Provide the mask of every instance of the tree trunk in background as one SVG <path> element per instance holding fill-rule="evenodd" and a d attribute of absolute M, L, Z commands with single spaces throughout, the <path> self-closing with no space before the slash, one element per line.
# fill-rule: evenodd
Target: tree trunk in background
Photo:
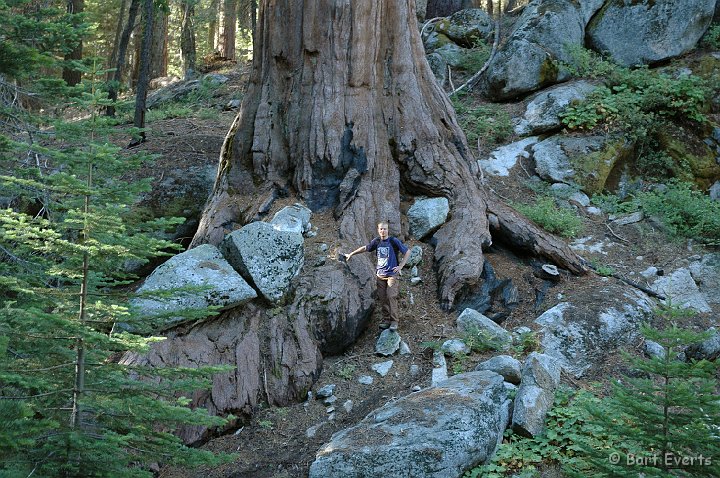
<path fill-rule="evenodd" d="M 212 54 L 212 52 L 216 51 L 217 47 L 218 15 L 219 0 L 211 0 L 209 8 L 209 13 L 208 42 L 208 48 Z"/>
<path fill-rule="evenodd" d="M 110 56 L 107 64 L 111 67 L 116 66 L 120 41 L 124 28 L 124 21 L 128 4 L 128 0 L 122 0 L 120 7 L 116 25 L 116 29 L 113 42 Z M 108 71 L 107 78 L 109 82 L 113 77 L 113 73 Z"/>
<path fill-rule="evenodd" d="M 128 19 L 123 30 L 118 47 L 118 52 L 112 79 L 108 89 L 108 96 L 111 101 L 116 101 L 117 99 L 126 63 L 127 52 L 130 41 L 131 34 L 135 26 L 138 11 L 140 4 L 140 0 L 131 0 L 130 6 L 128 10 Z M 109 105 L 106 109 L 106 115 L 110 116 L 114 116 L 115 110 L 114 105 Z"/>
<path fill-rule="evenodd" d="M 145 128 L 146 101 L 148 88 L 150 79 L 150 71 L 151 55 L 154 18 L 154 9 L 153 0 L 143 0 L 143 31 L 140 55 L 138 81 L 137 83 L 134 120 L 134 126 L 138 128 Z M 141 131 L 139 141 L 135 141 L 131 144 L 138 144 L 146 140 L 145 131 Z"/>
<path fill-rule="evenodd" d="M 484 265 L 483 248 L 491 243 L 490 229 L 505 237 L 518 237 L 524 246 L 554 259 L 572 272 L 584 272 L 579 258 L 561 241 L 546 234 L 509 208 L 487 197 L 479 182 L 477 166 L 447 97 L 438 85 L 424 57 L 412 0 L 375 1 L 321 0 L 269 0 L 261 3 L 254 45 L 252 71 L 242 105 L 221 149 L 217 179 L 192 244 L 219 243 L 227 232 L 270 213 L 275 197 L 294 196 L 286 201 L 301 200 L 314 211 L 326 211 L 334 220 L 323 232 L 323 241 L 346 253 L 369 241 L 379 219 L 389 219 L 393 234 L 402 236 L 400 202 L 402 196 L 422 195 L 448 198 L 451 207 L 449 219 L 435 234 L 434 258 L 442 304 L 450 308 L 463 288 L 478 284 Z M 369 253 L 346 264 L 328 260 L 324 265 L 303 267 L 293 283 L 292 303 L 271 307 L 257 300 L 190 327 L 174 329 L 144 356 L 129 354 L 122 362 L 161 367 L 176 364 L 228 364 L 234 371 L 214 377 L 211 393 L 193 395 L 193 406 L 206 406 L 211 413 L 250 412 L 262 401 L 279 406 L 305 399 L 321 368 L 322 354 L 340 354 L 367 328 L 374 305 L 375 271 Z M 206 430 L 185 428 L 181 434 L 188 443 L 202 438 Z"/>
<path fill-rule="evenodd" d="M 82 76 L 82 72 L 71 67 L 64 67 L 62 75 L 64 80 L 70 87 L 80 83 Z M 84 11 L 84 0 L 67 0 L 67 11 L 71 16 L 75 18 Z M 72 51 L 66 54 L 64 58 L 67 61 L 77 61 L 82 60 L 83 44 L 81 38 L 74 47 Z M 78 24 L 77 20 L 72 23 Z"/>
<path fill-rule="evenodd" d="M 254 42 L 257 20 L 257 0 L 251 0 L 250 3 L 251 28 L 253 37 L 253 42 Z"/>
<path fill-rule="evenodd" d="M 155 8 L 153 14 L 154 19 L 152 36 L 149 77 L 150 79 L 167 76 L 168 66 L 168 14 L 166 10 L 161 8 Z"/>
<path fill-rule="evenodd" d="M 196 48 L 194 22 L 195 8 L 195 0 L 187 0 L 182 6 L 181 43 L 181 55 L 183 63 L 184 76 L 186 79 L 194 74 L 196 67 Z"/>
<path fill-rule="evenodd" d="M 223 32 L 221 36 L 221 52 L 223 57 L 229 59 L 235 59 L 235 50 L 237 21 L 237 0 L 224 0 L 223 9 Z"/>

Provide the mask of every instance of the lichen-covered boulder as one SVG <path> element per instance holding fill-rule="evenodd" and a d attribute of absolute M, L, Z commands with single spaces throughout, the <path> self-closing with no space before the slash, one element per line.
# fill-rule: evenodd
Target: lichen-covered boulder
<path fill-rule="evenodd" d="M 437 198 L 421 198 L 416 200 L 414 204 L 410 207 L 407 213 L 411 235 L 418 239 L 422 239 L 435 231 L 446 222 L 449 211 L 449 203 L 447 198 L 441 197 Z"/>
<path fill-rule="evenodd" d="M 631 145 L 620 139 L 603 135 L 601 136 L 573 137 L 569 136 L 554 136 L 533 145 L 532 149 L 538 175 L 543 179 L 565 183 L 575 186 L 589 194 L 599 193 L 607 186 L 607 182 L 611 172 L 618 166 L 630 158 L 633 151 Z"/>
<path fill-rule="evenodd" d="M 257 297 L 257 293 L 231 266 L 223 257 L 215 246 L 205 244 L 176 255 L 172 257 L 153 271 L 138 290 L 138 297 L 131 300 L 131 305 L 138 310 L 140 316 L 167 315 L 162 326 L 168 326 L 184 321 L 181 311 L 202 311 L 211 306 L 218 306 L 221 310 L 239 306 Z M 163 291 L 170 292 L 169 297 L 141 297 L 145 294 Z M 179 316 L 171 316 L 176 311 Z"/>
<path fill-rule="evenodd" d="M 302 234 L 275 229 L 273 225 L 265 222 L 253 222 L 226 236 L 220 246 L 220 250 L 231 265 L 267 299 L 273 302 L 280 302 L 290 291 L 290 282 L 298 273 L 304 262 L 304 244 Z"/>
<path fill-rule="evenodd" d="M 560 66 L 560 62 L 572 64 L 573 60 L 570 50 L 573 46 L 579 47 L 583 45 L 585 33 L 585 13 L 577 2 L 569 0 L 535 0 L 527 6 L 518 20 L 512 33 L 493 58 L 484 74 L 480 85 L 484 94 L 493 100 L 505 100 L 569 79 L 569 72 Z"/>
<path fill-rule="evenodd" d="M 434 27 L 436 31 L 443 34 L 460 46 L 467 48 L 471 48 L 475 46 L 480 42 L 490 40 L 493 34 L 494 28 L 494 22 L 490 16 L 484 11 L 478 8 L 472 8 L 459 11 L 448 17 L 442 19 L 437 22 Z"/>
<path fill-rule="evenodd" d="M 544 91 L 536 95 L 528 104 L 525 112 L 515 126 L 515 133 L 523 135 L 535 135 L 561 129 L 563 125 L 559 115 L 572 103 L 584 100 L 597 86 L 592 83 L 581 80 L 560 85 Z"/>
<path fill-rule="evenodd" d="M 678 56 L 691 50 L 702 36 L 712 21 L 716 0 L 641 0 L 639 1 L 609 1 L 596 13 L 587 26 L 588 46 L 599 52 L 608 53 L 613 60 L 623 65 L 651 64 Z"/>
<path fill-rule="evenodd" d="M 403 397 L 372 412 L 356 425 L 334 434 L 329 442 L 319 450 L 309 472 L 310 478 L 413 477 L 456 478 L 472 467 L 485 462 L 492 456 L 500 442 L 509 417 L 509 403 L 501 376 L 488 370 L 457 375 L 437 385 Z"/>

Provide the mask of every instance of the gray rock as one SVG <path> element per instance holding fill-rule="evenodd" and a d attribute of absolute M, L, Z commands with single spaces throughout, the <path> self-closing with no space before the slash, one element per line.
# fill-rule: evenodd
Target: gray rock
<path fill-rule="evenodd" d="M 426 59 L 435 78 L 437 82 L 442 89 L 447 81 L 448 68 L 448 64 L 444 57 L 438 52 L 434 52 L 426 56 Z"/>
<path fill-rule="evenodd" d="M 639 222 L 644 219 L 644 213 L 641 211 L 637 211 L 630 214 L 625 215 L 613 220 L 612 223 L 614 225 L 627 225 Z"/>
<path fill-rule="evenodd" d="M 418 239 L 422 239 L 435 231 L 446 221 L 449 210 L 449 203 L 447 198 L 440 197 L 434 198 L 417 199 L 409 209 L 407 213 L 411 235 Z"/>
<path fill-rule="evenodd" d="M 545 418 L 554 401 L 554 394 L 560 380 L 560 365 L 555 359 L 549 356 L 533 352 L 528 356 L 522 371 L 522 380 L 515 398 L 512 419 L 512 425 L 514 432 L 524 436 L 534 437 L 542 433 L 545 427 Z"/>
<path fill-rule="evenodd" d="M 361 376 L 358 378 L 358 382 L 364 385 L 370 385 L 374 382 L 374 378 L 372 376 L 364 375 L 365 376 Z"/>
<path fill-rule="evenodd" d="M 316 395 L 316 399 L 322 399 L 327 398 L 333 395 L 336 388 L 336 384 L 328 384 L 317 390 Z"/>
<path fill-rule="evenodd" d="M 346 413 L 350 413 L 352 410 L 354 405 L 353 401 L 348 399 L 343 404 L 343 408 Z"/>
<path fill-rule="evenodd" d="M 412 364 L 409 369 L 409 372 L 412 377 L 416 377 L 420 372 L 420 367 L 416 364 Z"/>
<path fill-rule="evenodd" d="M 658 278 L 652 285 L 652 289 L 656 292 L 663 295 L 674 304 L 683 308 L 689 308 L 702 313 L 711 312 L 711 308 L 695 282 L 689 270 L 685 268 L 681 268 L 669 275 Z"/>
<path fill-rule="evenodd" d="M 444 342 L 440 347 L 440 351 L 447 355 L 451 355 L 466 354 L 470 352 L 470 348 L 462 340 L 456 339 L 452 339 Z"/>
<path fill-rule="evenodd" d="M 629 344 L 638 337 L 639 325 L 646 320 L 654 307 L 653 303 L 646 295 L 635 289 L 613 282 L 608 281 L 592 296 L 583 301 L 582 309 L 564 301 L 550 309 L 537 318 L 535 322 L 541 326 L 540 335 L 544 353 L 557 359 L 563 368 L 576 377 L 581 377 L 592 367 L 609 353 L 622 346 Z"/>
<path fill-rule="evenodd" d="M 597 86 L 589 82 L 581 80 L 567 83 L 544 91 L 535 96 L 526 107 L 526 111 L 515 127 L 515 133 L 522 135 L 535 135 L 561 129 L 563 125 L 559 116 L 572 102 L 584 100 Z"/>
<path fill-rule="evenodd" d="M 270 222 L 277 230 L 292 232 L 303 234 L 309 231 L 311 226 L 310 221 L 312 211 L 299 203 L 295 203 L 294 205 L 285 207 L 276 213 Z"/>
<path fill-rule="evenodd" d="M 205 244 L 172 257 L 154 271 L 137 291 L 138 294 L 192 287 L 202 287 L 206 290 L 178 291 L 165 298 L 136 298 L 131 300 L 130 305 L 138 310 L 140 316 L 147 316 L 177 312 L 184 310 L 202 310 L 210 306 L 218 306 L 223 310 L 243 304 L 258 296 L 256 292 L 231 266 L 223 257 L 215 246 Z M 165 318 L 165 327 L 185 320 L 181 316 Z"/>
<path fill-rule="evenodd" d="M 385 377 L 392 367 L 394 362 L 391 360 L 371 365 L 371 369 L 380 375 L 380 376 Z"/>
<path fill-rule="evenodd" d="M 380 355 L 387 356 L 393 355 L 400 347 L 401 338 L 397 331 L 386 329 L 381 332 L 375 346 L 375 352 Z"/>
<path fill-rule="evenodd" d="M 684 352 L 685 352 L 686 359 L 701 360 L 707 360 L 712 361 L 717 360 L 720 355 L 720 333 L 715 327 L 707 330 L 712 334 L 709 338 L 698 344 L 693 344 L 687 347 Z"/>
<path fill-rule="evenodd" d="M 416 245 L 411 248 L 411 253 L 409 258 L 406 263 L 406 267 L 414 267 L 418 265 L 422 261 L 423 251 L 421 246 Z"/>
<path fill-rule="evenodd" d="M 654 0 L 637 2 L 607 2 L 587 26 L 587 38 L 589 46 L 597 51 L 607 53 L 617 62 L 623 65 L 651 64 L 684 54 L 693 48 L 709 26 L 714 12 L 715 0 Z"/>
<path fill-rule="evenodd" d="M 401 341 L 399 350 L 399 354 L 402 355 L 407 355 L 411 354 L 411 351 L 409 346 L 405 341 Z"/>
<path fill-rule="evenodd" d="M 503 377 L 505 381 L 514 384 L 519 384 L 521 380 L 521 365 L 518 360 L 508 355 L 500 355 L 480 363 L 476 366 L 475 370 L 488 370 L 497 373 Z"/>
<path fill-rule="evenodd" d="M 444 355 L 441 351 L 435 350 L 433 354 L 433 367 L 431 377 L 431 384 L 435 386 L 444 381 L 448 379 L 447 367 L 447 363 Z"/>
<path fill-rule="evenodd" d="M 336 402 L 337 401 L 337 397 L 335 395 L 331 395 L 322 399 L 322 401 L 325 406 L 329 406 Z M 333 410 L 334 412 L 334 407 Z M 330 413 L 332 412 L 327 412 Z"/>
<path fill-rule="evenodd" d="M 253 222 L 226 236 L 220 246 L 220 250 L 233 267 L 250 282 L 254 284 L 262 295 L 272 302 L 280 302 L 290 291 L 290 282 L 299 272 L 304 262 L 304 242 L 301 234 L 297 233 L 278 230 L 271 224 L 263 222 Z"/>
<path fill-rule="evenodd" d="M 585 31 L 585 18 L 589 12 L 581 10 L 577 2 L 570 0 L 535 0 L 526 7 L 518 20 L 510 36 L 503 44 L 492 60 L 481 82 L 482 91 L 492 99 L 501 100 L 509 99 L 568 79 L 570 73 L 559 67 L 558 62 L 573 63 L 568 46 L 583 46 Z"/>
<path fill-rule="evenodd" d="M 711 253 L 703 256 L 700 260 L 692 262 L 688 267 L 692 277 L 698 286 L 700 292 L 709 304 L 720 304 L 720 253 Z"/>
<path fill-rule="evenodd" d="M 422 390 L 385 405 L 371 413 L 355 426 L 334 434 L 329 442 L 319 450 L 309 472 L 309 478 L 418 477 L 448 478 L 461 476 L 466 469 L 489 460 L 498 446 L 508 421 L 509 405 L 502 379 L 499 375 L 486 371 L 457 375 L 438 386 Z"/>
<path fill-rule="evenodd" d="M 488 339 L 507 345 L 512 343 L 512 337 L 510 333 L 487 317 L 473 309 L 466 308 L 457 319 L 457 328 L 460 333 L 475 333 L 479 332 L 487 335 Z"/>
<path fill-rule="evenodd" d="M 501 147 L 491 152 L 489 158 L 485 160 L 478 160 L 479 167 L 486 173 L 493 176 L 509 176 L 511 170 L 517 163 L 519 157 L 530 158 L 529 148 L 539 141 L 539 137 L 533 136 L 509 144 Z"/>
<path fill-rule="evenodd" d="M 709 195 L 711 199 L 716 201 L 720 200 L 720 180 L 718 180 L 710 187 L 709 191 Z"/>
<path fill-rule="evenodd" d="M 653 358 L 659 358 L 661 359 L 665 357 L 667 353 L 664 347 L 656 342 L 649 340 L 645 340 L 644 345 L 644 352 L 648 357 Z"/>
<path fill-rule="evenodd" d="M 449 65 L 453 67 L 457 67 L 461 63 L 464 56 L 464 49 L 454 43 L 450 42 L 443 45 L 436 49 L 435 49 L 433 53 L 437 54 Z"/>
<path fill-rule="evenodd" d="M 573 163 L 575 159 L 585 156 L 593 152 L 601 151 L 607 142 L 607 136 L 574 137 L 564 136 L 554 136 L 535 144 L 532 148 L 535 161 L 537 174 L 544 179 L 576 185 L 576 173 Z"/>
<path fill-rule="evenodd" d="M 466 48 L 471 48 L 475 46 L 482 40 L 491 40 L 494 32 L 494 21 L 486 12 L 478 8 L 470 8 L 461 10 L 444 19 L 439 20 L 435 25 L 435 31 L 445 35 L 454 42 L 459 45 Z"/>
<path fill-rule="evenodd" d="M 421 283 L 422 281 L 423 280 L 419 277 L 412 277 L 410 280 L 411 285 L 417 285 Z"/>
<path fill-rule="evenodd" d="M 656 278 L 658 272 L 658 268 L 653 266 L 651 266 L 644 270 L 644 271 L 640 272 L 640 275 L 646 279 Z"/>

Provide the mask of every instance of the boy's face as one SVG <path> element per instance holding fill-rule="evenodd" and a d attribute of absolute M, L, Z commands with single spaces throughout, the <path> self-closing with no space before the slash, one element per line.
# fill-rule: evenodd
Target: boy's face
<path fill-rule="evenodd" d="M 378 225 L 378 233 L 381 239 L 383 240 L 387 239 L 388 235 L 388 225 L 383 223 L 379 224 Z"/>

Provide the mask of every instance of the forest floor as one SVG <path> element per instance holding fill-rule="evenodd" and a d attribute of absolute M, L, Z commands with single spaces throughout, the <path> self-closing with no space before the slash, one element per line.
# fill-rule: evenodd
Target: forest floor
<path fill-rule="evenodd" d="M 444 312 L 439 307 L 435 277 L 432 268 L 432 247 L 407 239 L 406 245 L 422 245 L 424 259 L 419 268 L 422 284 L 410 286 L 408 273 L 402 284 L 400 301 L 402 316 L 399 333 L 411 350 L 411 354 L 380 358 L 374 352 L 380 318 L 377 310 L 368 328 L 342 356 L 325 357 L 321 377 L 312 392 L 327 384 L 336 384 L 334 418 L 330 421 L 327 406 L 315 399 L 282 408 L 262 407 L 238 429 L 231 433 L 211 439 L 201 447 L 212 451 L 234 453 L 235 461 L 209 469 L 185 469 L 166 467 L 158 472 L 161 478 L 201 477 L 206 478 L 278 478 L 306 476 L 317 451 L 334 433 L 358 422 L 375 408 L 409 393 L 417 386 L 430 386 L 432 349 L 429 345 L 454 337 L 456 316 L 460 311 Z M 604 244 L 602 252 L 579 254 L 590 262 L 609 267 L 640 282 L 639 272 L 651 265 L 669 271 L 687 264 L 689 257 L 704 252 L 686 242 L 672 242 L 646 222 L 609 228 L 607 216 L 583 215 L 585 228 L 580 237 L 593 237 L 588 242 Z M 237 111 L 221 111 L 217 117 L 204 119 L 197 117 L 167 119 L 149 123 L 148 141 L 138 148 L 163 156 L 154 165 L 153 174 L 159 184 L 166 169 L 184 166 L 203 166 L 217 163 L 220 146 Z M 523 325 L 535 329 L 534 319 L 563 298 L 579 306 L 600 288 L 603 281 L 618 280 L 591 274 L 581 277 L 566 276 L 550 290 L 544 302 L 536 305 L 536 294 L 541 282 L 533 275 L 532 258 L 518 256 L 498 244 L 488 250 L 486 257 L 500 279 L 511 279 L 519 291 L 520 302 L 503 324 L 508 331 Z M 514 174 L 506 178 L 485 177 L 486 186 L 510 202 L 528 202 L 535 194 L 527 185 L 533 166 L 526 163 L 514 169 Z M 318 230 L 317 236 L 306 240 L 306 264 L 312 264 L 321 253 L 333 258 L 337 248 L 329 239 L 337 236 L 331 214 L 317 213 L 310 220 Z M 214 99 L 219 109 L 230 100 L 240 97 L 246 75 L 236 71 L 221 71 L 230 77 L 221 97 Z M 495 354 L 473 354 L 463 361 L 449 360 L 449 374 L 472 370 L 477 363 Z M 616 360 L 599 365 L 585 381 L 565 379 L 573 388 L 616 372 Z M 394 363 L 390 372 L 384 378 L 370 369 L 371 365 L 392 359 Z M 503 105 L 514 115 L 523 109 L 521 103 Z M 357 379 L 365 374 L 374 377 L 372 385 L 362 385 Z M 412 364 L 419 366 L 420 372 L 414 376 L 409 372 Z M 320 252 L 320 243 L 328 243 L 329 252 Z M 409 208 L 411 198 L 405 198 L 401 209 Z M 395 235 L 406 238 L 406 234 L 390 231 Z M 353 407 L 345 408 L 349 400 Z"/>

